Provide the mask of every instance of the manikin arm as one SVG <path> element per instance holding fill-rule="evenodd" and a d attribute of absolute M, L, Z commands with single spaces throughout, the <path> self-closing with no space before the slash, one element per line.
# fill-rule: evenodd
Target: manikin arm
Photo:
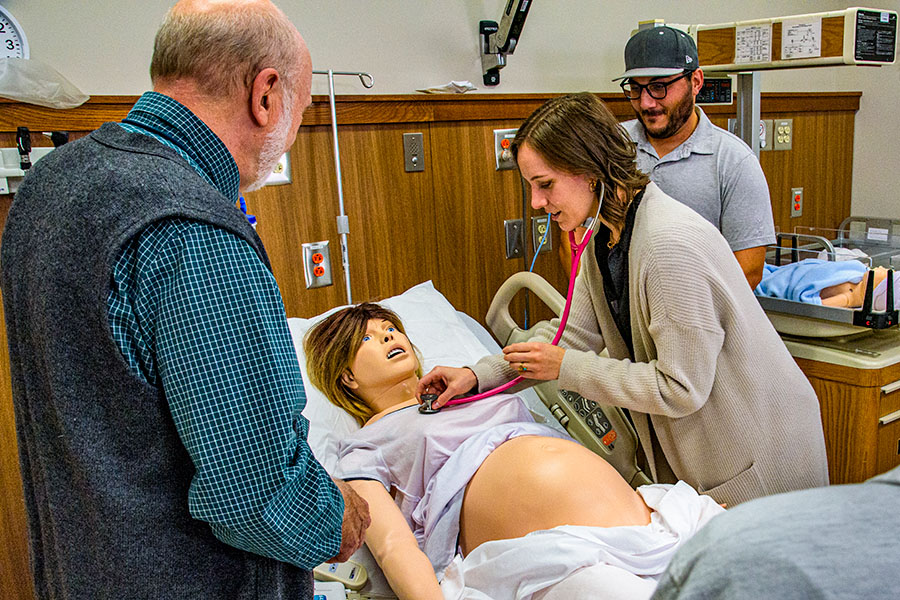
<path fill-rule="evenodd" d="M 441 600 L 443 597 L 431 563 L 420 549 L 414 536 L 402 514 L 393 499 L 381 483 L 371 480 L 354 480 L 347 483 L 368 503 L 371 517 L 371 523 L 366 533 L 366 543 L 385 575 L 390 585 L 400 600 Z"/>

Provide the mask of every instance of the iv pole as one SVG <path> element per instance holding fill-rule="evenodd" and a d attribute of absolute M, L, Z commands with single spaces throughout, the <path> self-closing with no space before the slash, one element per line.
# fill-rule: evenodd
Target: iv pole
<path fill-rule="evenodd" d="M 336 115 L 334 87 L 334 75 L 348 75 L 357 76 L 364 87 L 368 89 L 374 86 L 374 80 L 370 74 L 363 72 L 355 72 L 335 71 L 329 69 L 324 71 L 315 69 L 312 74 L 322 74 L 328 76 L 329 88 L 329 101 L 333 140 L 339 209 L 339 214 L 337 218 L 337 228 L 340 235 L 341 259 L 345 280 L 347 304 L 352 304 L 352 300 L 347 239 L 349 232 L 349 219 L 345 213 L 342 183 L 342 177 Z"/>

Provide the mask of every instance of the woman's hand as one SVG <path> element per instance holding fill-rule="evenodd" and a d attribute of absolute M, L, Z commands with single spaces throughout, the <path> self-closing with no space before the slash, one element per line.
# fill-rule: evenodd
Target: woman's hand
<path fill-rule="evenodd" d="M 513 344 L 503 348 L 504 359 L 524 378 L 542 380 L 553 380 L 558 379 L 562 361 L 565 353 L 565 349 L 550 344 L 538 342 L 526 342 Z"/>
<path fill-rule="evenodd" d="M 432 408 L 440 408 L 448 401 L 456 396 L 467 393 L 477 386 L 477 378 L 472 370 L 468 368 L 458 368 L 437 366 L 419 380 L 415 396 L 421 400 L 422 394 L 434 393 L 438 394 L 438 399 L 432 404 Z"/>

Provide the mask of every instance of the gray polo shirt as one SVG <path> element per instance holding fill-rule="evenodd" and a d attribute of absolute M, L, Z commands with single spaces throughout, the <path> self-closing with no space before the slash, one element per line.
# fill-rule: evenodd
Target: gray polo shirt
<path fill-rule="evenodd" d="M 667 194 L 690 207 L 719 229 L 733 251 L 771 244 L 775 241 L 772 211 L 767 183 L 759 162 L 747 145 L 736 136 L 713 124 L 701 109 L 697 107 L 700 120 L 693 134 L 679 146 L 661 159 L 647 138 L 643 125 L 636 119 L 622 123 L 626 130 L 637 145 L 637 167 L 644 172 Z"/>

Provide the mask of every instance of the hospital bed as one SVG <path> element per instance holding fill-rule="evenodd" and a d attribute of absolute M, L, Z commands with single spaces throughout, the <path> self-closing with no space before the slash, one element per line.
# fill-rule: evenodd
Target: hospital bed
<path fill-rule="evenodd" d="M 900 271 L 900 220 L 866 217 L 849 217 L 842 222 L 838 229 L 807 227 L 796 227 L 793 233 L 777 233 L 776 243 L 767 249 L 766 263 L 776 267 L 809 259 L 816 259 L 829 261 L 858 260 L 871 269 L 878 267 Z M 855 309 L 833 307 L 807 303 L 785 298 L 760 295 L 757 287 L 757 298 L 776 330 L 783 335 L 810 338 L 837 338 L 896 327 L 898 319 L 897 310 L 874 310 L 871 303 Z M 892 277 L 885 283 L 890 291 L 893 285 Z"/>
<path fill-rule="evenodd" d="M 457 310 L 428 281 L 380 303 L 395 311 L 402 319 L 408 335 L 422 355 L 424 373 L 436 365 L 461 366 L 474 363 L 483 356 L 500 352 L 502 346 L 475 319 Z M 519 393 L 537 421 L 564 431 L 607 460 L 635 487 L 651 482 L 636 465 L 637 436 L 626 416 L 620 409 L 603 406 L 556 387 L 555 382 L 546 382 Z M 336 465 L 338 441 L 358 427 L 354 419 L 330 403 L 321 392 L 309 384 L 302 341 L 307 329 L 339 307 L 309 319 L 290 318 L 288 322 L 307 390 L 307 405 L 303 413 L 310 423 L 308 440 L 316 458 L 330 473 Z M 565 302 L 562 296 L 537 274 L 518 273 L 505 282 L 495 296 L 486 319 L 497 340 L 505 344 L 528 338 L 529 332 L 518 327 L 509 313 L 509 302 L 520 290 L 527 289 L 535 294 L 559 315 Z M 328 600 L 361 599 L 380 600 L 395 597 L 370 553 L 364 546 L 350 560 L 363 568 L 354 572 L 360 590 L 342 589 L 332 584 L 321 584 L 317 594 Z M 324 566 L 318 570 L 317 578 L 328 578 L 328 570 L 336 567 Z"/>

